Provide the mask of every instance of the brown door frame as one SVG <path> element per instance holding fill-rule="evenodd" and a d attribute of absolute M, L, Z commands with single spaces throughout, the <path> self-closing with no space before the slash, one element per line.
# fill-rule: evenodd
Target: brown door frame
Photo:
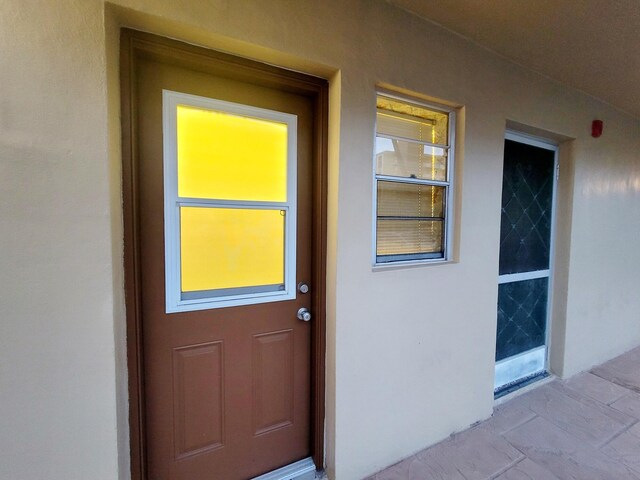
<path fill-rule="evenodd" d="M 312 308 L 314 315 L 311 337 L 311 448 L 313 460 L 318 468 L 323 468 L 324 450 L 325 387 L 326 278 L 326 226 L 328 86 L 326 80 L 150 34 L 122 28 L 120 48 L 123 206 L 124 228 L 124 259 L 126 304 L 131 472 L 133 480 L 146 480 L 146 457 L 144 403 L 144 372 L 140 293 L 141 289 L 140 266 L 138 179 L 138 157 L 136 123 L 136 83 L 137 61 L 142 58 L 149 58 L 195 70 L 214 74 L 241 81 L 279 89 L 310 97 L 314 104 L 314 136 L 313 183 L 312 280 L 315 292 Z"/>

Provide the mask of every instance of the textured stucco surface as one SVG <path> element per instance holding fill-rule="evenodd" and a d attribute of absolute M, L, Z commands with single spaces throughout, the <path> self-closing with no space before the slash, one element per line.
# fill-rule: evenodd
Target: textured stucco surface
<path fill-rule="evenodd" d="M 100 0 L 61 0 L 54 2 L 6 0 L 0 4 L 0 193 L 0 280 L 2 315 L 0 326 L 0 477 L 15 479 L 127 479 L 128 449 L 119 164 L 117 26 L 131 26 L 331 78 L 329 266 L 327 393 L 327 466 L 330 477 L 345 480 L 362 478 L 491 414 L 503 134 L 508 121 L 535 127 L 562 141 L 560 234 L 552 348 L 554 370 L 566 377 L 640 344 L 640 255 L 636 247 L 640 236 L 640 122 L 608 106 L 527 71 L 384 2 L 375 0 L 324 1 L 122 0 L 106 5 Z M 371 269 L 372 155 L 376 84 L 391 85 L 461 107 L 458 153 L 457 262 L 444 265 L 376 271 Z M 589 137 L 589 125 L 595 117 L 605 121 L 605 134 L 597 141 Z"/>

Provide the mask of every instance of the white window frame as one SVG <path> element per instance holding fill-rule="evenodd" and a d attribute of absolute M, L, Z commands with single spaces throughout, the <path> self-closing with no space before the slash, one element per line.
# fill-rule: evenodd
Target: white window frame
<path fill-rule="evenodd" d="M 297 119 L 296 115 L 204 97 L 167 90 L 163 90 L 163 152 L 164 198 L 165 280 L 166 313 L 172 313 L 290 300 L 296 298 L 296 281 L 297 157 Z M 214 110 L 247 117 L 284 123 L 287 125 L 287 202 L 252 201 L 236 201 L 213 199 L 178 197 L 177 150 L 177 105 Z M 276 209 L 284 212 L 285 218 L 284 289 L 273 291 L 260 291 L 184 299 L 181 291 L 180 207 L 264 209 Z"/>
<path fill-rule="evenodd" d="M 455 141 L 456 109 L 442 105 L 425 102 L 418 99 L 379 89 L 376 93 L 376 98 L 383 97 L 442 113 L 448 115 L 448 136 L 446 145 L 421 142 L 426 145 L 445 149 L 447 153 L 447 160 L 446 181 L 416 179 L 376 174 L 376 156 L 375 151 L 376 140 L 378 136 L 377 119 L 375 123 L 373 157 L 373 212 L 372 225 L 373 235 L 372 264 L 375 270 L 406 265 L 418 265 L 450 262 L 452 258 L 452 251 L 454 200 Z M 444 203 L 445 201 L 443 233 L 443 256 L 435 258 L 406 259 L 378 262 L 377 247 L 377 205 L 378 181 L 388 181 L 402 183 L 445 187 Z M 415 139 L 408 139 L 400 137 L 393 137 L 398 140 L 405 141 L 415 141 Z M 387 138 L 392 138 L 388 135 L 383 136 Z"/>

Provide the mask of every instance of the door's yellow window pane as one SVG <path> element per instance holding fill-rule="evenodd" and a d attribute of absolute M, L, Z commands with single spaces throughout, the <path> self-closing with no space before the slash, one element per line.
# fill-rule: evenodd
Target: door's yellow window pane
<path fill-rule="evenodd" d="M 230 200 L 286 202 L 287 198 L 287 143 L 288 129 L 285 123 L 236 115 L 220 111 L 177 105 L 177 116 L 178 196 L 185 197 Z"/>
<path fill-rule="evenodd" d="M 182 292 L 188 292 L 284 284 L 284 247 L 285 219 L 284 212 L 279 210 L 228 208 L 180 207 L 181 266 Z"/>

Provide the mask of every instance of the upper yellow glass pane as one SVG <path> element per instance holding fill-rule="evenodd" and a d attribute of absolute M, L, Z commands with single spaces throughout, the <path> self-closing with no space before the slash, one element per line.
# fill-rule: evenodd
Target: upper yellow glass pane
<path fill-rule="evenodd" d="M 186 292 L 253 287 L 284 284 L 285 215 L 281 210 L 226 208 L 180 207 L 180 217 L 181 291 Z"/>
<path fill-rule="evenodd" d="M 190 106 L 177 105 L 178 196 L 185 197 L 226 200 L 287 202 L 287 143 L 288 129 L 286 123 L 248 117 Z"/>

